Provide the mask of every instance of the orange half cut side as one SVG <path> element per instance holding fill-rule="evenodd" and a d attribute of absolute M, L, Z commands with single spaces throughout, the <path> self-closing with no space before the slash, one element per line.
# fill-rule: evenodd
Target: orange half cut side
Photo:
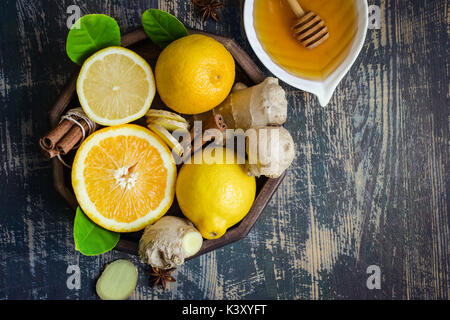
<path fill-rule="evenodd" d="M 78 201 L 81 207 L 91 220 L 108 230 L 119 232 L 131 232 L 139 230 L 163 216 L 171 206 L 174 198 L 174 189 L 176 177 L 176 169 L 175 162 L 169 149 L 159 137 L 146 128 L 131 124 L 109 127 L 99 130 L 86 139 L 77 152 L 72 169 L 72 184 Z"/>

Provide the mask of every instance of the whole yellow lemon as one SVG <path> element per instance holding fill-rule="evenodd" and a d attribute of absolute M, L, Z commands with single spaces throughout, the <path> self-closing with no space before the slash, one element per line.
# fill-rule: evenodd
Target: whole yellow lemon
<path fill-rule="evenodd" d="M 221 43 L 210 37 L 198 34 L 193 34 L 179 39 L 171 43 L 161 52 L 156 64 L 155 75 L 157 90 L 163 102 L 170 108 L 180 113 L 187 114 L 195 114 L 205 112 L 219 105 L 228 95 L 234 83 L 235 77 L 235 65 L 233 57 Z"/>
<path fill-rule="evenodd" d="M 225 234 L 226 230 L 240 221 L 247 215 L 254 201 L 256 193 L 256 182 L 254 177 L 249 177 L 246 173 L 243 165 L 236 162 L 237 157 L 234 152 L 225 148 L 223 151 L 224 159 L 229 154 L 228 159 L 235 159 L 234 163 L 230 164 L 213 162 L 215 156 L 214 151 L 209 154 L 203 151 L 203 159 L 201 164 L 184 164 L 180 170 L 176 185 L 176 195 L 180 208 L 183 213 L 197 228 L 204 238 L 209 239 L 215 239 L 220 237 Z"/>

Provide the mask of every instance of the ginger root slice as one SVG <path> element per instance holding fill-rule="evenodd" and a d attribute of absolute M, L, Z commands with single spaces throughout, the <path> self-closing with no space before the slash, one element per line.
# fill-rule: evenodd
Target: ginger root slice
<path fill-rule="evenodd" d="M 138 278 L 138 272 L 134 264 L 127 260 L 119 259 L 107 265 L 98 280 L 96 286 L 96 291 L 99 297 L 103 300 L 125 300 L 132 294 L 136 286 Z"/>
<path fill-rule="evenodd" d="M 147 126 L 150 130 L 156 134 L 168 145 L 172 152 L 176 154 L 180 157 L 182 156 L 184 152 L 184 148 L 183 147 L 173 135 L 165 128 L 159 125 L 151 123 L 150 122 Z"/>
<path fill-rule="evenodd" d="M 196 254 L 200 249 L 203 243 L 203 239 L 200 233 L 189 220 L 180 217 L 170 216 L 164 216 L 152 225 L 147 226 L 139 242 L 139 255 L 142 261 L 156 268 L 163 269 L 175 268 L 184 263 L 185 259 Z"/>
<path fill-rule="evenodd" d="M 147 118 L 151 117 L 168 119 L 170 120 L 182 122 L 188 125 L 188 121 L 184 118 L 176 113 L 164 110 L 153 109 L 149 109 L 145 116 Z"/>
<path fill-rule="evenodd" d="M 165 128 L 170 131 L 181 130 L 187 130 L 189 129 L 189 125 L 187 122 L 183 122 L 176 120 L 169 119 L 161 117 L 153 116 L 147 116 L 146 119 L 147 124 L 153 124 L 161 126 Z"/>

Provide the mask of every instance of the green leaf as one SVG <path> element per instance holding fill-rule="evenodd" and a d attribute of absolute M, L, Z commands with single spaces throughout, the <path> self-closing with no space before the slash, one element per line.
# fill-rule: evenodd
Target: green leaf
<path fill-rule="evenodd" d="M 145 32 L 150 39 L 161 48 L 164 48 L 173 41 L 188 35 L 188 32 L 184 25 L 174 16 L 164 11 L 157 9 L 149 9 L 144 12 L 142 16 L 142 24 Z"/>
<path fill-rule="evenodd" d="M 66 51 L 70 59 L 81 66 L 85 60 L 94 53 L 104 48 L 112 46 L 121 46 L 121 38 L 119 26 L 113 18 L 103 14 L 90 14 L 82 17 L 73 25 L 68 35 L 66 45 Z"/>
<path fill-rule="evenodd" d="M 102 254 L 113 249 L 120 239 L 120 233 L 113 232 L 105 229 L 99 226 L 90 220 L 78 206 L 76 213 L 74 225 L 74 237 L 76 250 L 80 251 L 84 255 L 90 256 Z"/>

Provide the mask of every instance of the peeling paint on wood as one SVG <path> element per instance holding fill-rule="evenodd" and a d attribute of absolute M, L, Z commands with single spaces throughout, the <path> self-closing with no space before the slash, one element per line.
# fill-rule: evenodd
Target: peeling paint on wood
<path fill-rule="evenodd" d="M 137 257 L 114 251 L 98 257 L 85 257 L 75 251 L 72 236 L 74 214 L 53 188 L 50 164 L 41 156 L 37 141 L 48 129 L 47 111 L 75 68 L 65 54 L 67 7 L 73 4 L 80 6 L 82 13 L 106 13 L 117 19 L 123 34 L 139 27 L 141 14 L 150 7 L 158 7 L 175 15 L 189 27 L 232 37 L 259 63 L 248 43 L 242 25 L 243 0 L 225 0 L 225 7 L 220 12 L 221 22 L 207 21 L 204 25 L 189 1 L 140 0 L 134 1 L 47 1 L 5 0 L 0 2 L 0 108 L 2 112 L 0 123 L 0 186 L 1 202 L 0 227 L 0 299 L 95 299 L 94 284 L 105 264 L 120 258 L 129 259 L 139 267 L 139 281 L 133 299 L 449 299 L 449 250 L 448 181 L 449 155 L 447 39 L 447 1 L 427 1 L 419 4 L 401 0 L 367 1 L 381 8 L 381 30 L 368 30 L 366 43 L 354 66 L 340 84 L 329 105 L 321 109 L 315 97 L 283 84 L 289 101 L 289 117 L 285 126 L 292 134 L 297 145 L 297 157 L 281 186 L 249 235 L 243 240 L 187 262 L 173 274 L 178 280 L 166 291 L 148 286 L 145 268 Z M 379 266 L 382 274 L 380 290 L 368 290 L 366 268 L 371 265 Z M 69 290 L 66 285 L 69 265 L 79 265 L 81 272 L 81 290 Z"/>

